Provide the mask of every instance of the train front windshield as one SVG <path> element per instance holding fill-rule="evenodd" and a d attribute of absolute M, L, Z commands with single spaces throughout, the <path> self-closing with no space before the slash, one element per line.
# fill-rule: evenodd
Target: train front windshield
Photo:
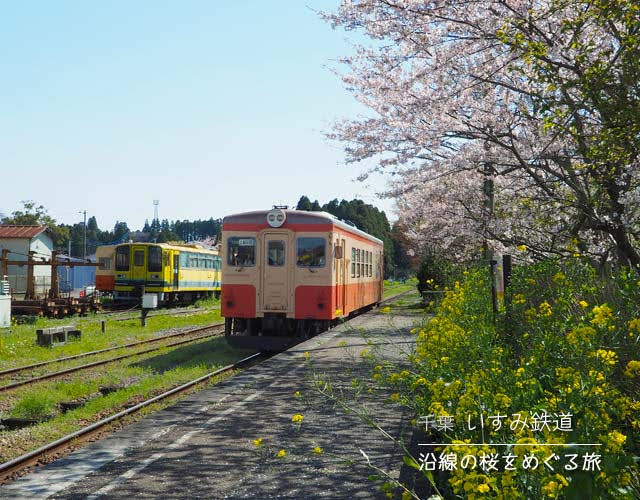
<path fill-rule="evenodd" d="M 255 257 L 256 239 L 252 237 L 232 237 L 228 239 L 228 264 L 232 266 L 255 266 Z"/>

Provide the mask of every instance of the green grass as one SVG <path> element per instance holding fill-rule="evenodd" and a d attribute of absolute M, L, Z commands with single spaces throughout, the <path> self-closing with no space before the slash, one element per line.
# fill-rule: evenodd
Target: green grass
<path fill-rule="evenodd" d="M 136 403 L 220 368 L 248 355 L 252 352 L 231 349 L 223 338 L 214 338 L 175 348 L 167 348 L 135 358 L 126 360 L 93 370 L 80 372 L 67 380 L 41 382 L 36 388 L 19 389 L 0 398 L 0 405 L 8 409 L 4 414 L 29 418 L 41 418 L 51 414 L 53 418 L 34 426 L 16 431 L 0 431 L 0 442 L 4 443 L 0 450 L 0 462 L 4 462 L 116 412 L 131 404 Z M 59 402 L 88 398 L 87 403 L 80 408 L 64 413 L 57 408 Z M 122 388 L 105 396 L 99 395 L 99 387 L 108 385 Z M 163 403 L 158 408 L 174 403 Z M 227 376 L 216 377 L 216 381 Z"/>
<path fill-rule="evenodd" d="M 9 417 L 29 419 L 43 419 L 54 414 L 56 410 L 56 397 L 49 391 L 45 391 L 40 389 L 28 392 L 15 404 L 9 413 Z"/>
<path fill-rule="evenodd" d="M 116 321 L 112 318 L 94 314 L 83 318 L 47 319 L 39 319 L 34 325 L 17 325 L 0 332 L 0 370 L 49 360 L 156 337 L 163 330 L 174 328 L 205 325 L 222 321 L 219 308 L 186 315 L 147 317 L 147 327 L 141 327 L 139 319 Z M 36 344 L 36 329 L 72 324 L 83 332 L 80 341 L 75 341 L 53 348 L 41 347 Z M 106 333 L 101 332 L 101 320 L 106 321 Z"/>
<path fill-rule="evenodd" d="M 383 298 L 385 298 L 407 291 L 412 289 L 416 289 L 417 282 L 418 281 L 414 278 L 406 280 L 404 283 L 400 282 L 390 282 L 387 280 L 384 281 L 383 286 Z"/>

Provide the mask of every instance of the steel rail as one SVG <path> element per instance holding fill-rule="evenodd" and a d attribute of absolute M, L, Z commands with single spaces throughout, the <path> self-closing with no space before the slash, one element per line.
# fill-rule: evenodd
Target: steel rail
<path fill-rule="evenodd" d="M 192 314 L 208 312 L 213 312 L 213 309 L 198 308 L 200 309 L 176 310 L 169 312 L 161 312 L 153 314 L 148 314 L 147 317 L 148 318 L 163 316 L 176 315 L 180 315 L 192 313 Z M 120 321 L 135 320 L 140 318 L 140 316 L 129 316 L 131 317 L 119 318 L 114 318 L 110 321 Z"/>
<path fill-rule="evenodd" d="M 216 336 L 220 336 L 223 331 L 219 331 L 213 334 L 198 336 L 172 343 L 158 346 L 148 349 L 131 353 L 125 354 L 104 360 L 97 361 L 90 363 L 47 374 L 16 382 L 0 387 L 0 393 L 22 386 L 32 384 L 41 381 L 54 378 L 71 373 L 95 367 L 140 355 L 156 351 L 162 349 L 181 345 Z M 212 327 L 202 328 L 207 329 Z"/>
<path fill-rule="evenodd" d="M 113 422 L 136 412 L 145 407 L 184 391 L 217 375 L 233 370 L 258 359 L 265 354 L 257 353 L 186 383 L 117 413 L 88 426 L 24 454 L 0 465 L 0 484 L 14 473 L 31 465 L 38 463 L 41 457 L 64 448 L 75 439 L 88 437 Z M 378 305 L 386 303 L 412 292 L 414 290 L 409 290 L 381 300 Z"/>
<path fill-rule="evenodd" d="M 39 458 L 55 450 L 63 448 L 73 440 L 87 435 L 99 430 L 109 424 L 126 416 L 136 412 L 149 405 L 167 398 L 175 394 L 182 392 L 215 376 L 236 369 L 257 359 L 262 356 L 262 353 L 257 353 L 236 362 L 202 376 L 124 410 L 56 440 L 32 451 L 15 458 L 7 462 L 0 464 L 0 481 L 2 481 L 15 472 L 27 466 L 38 462 Z"/>
<path fill-rule="evenodd" d="M 59 358 L 29 365 L 25 365 L 1 371 L 0 372 L 0 377 L 14 373 L 24 371 L 51 364 L 80 358 L 120 349 L 133 347 L 139 345 L 161 341 L 169 338 L 183 336 L 210 328 L 224 326 L 224 323 L 216 323 L 204 327 L 200 327 L 185 331 L 136 342 L 131 343 L 78 354 L 76 355 Z"/>

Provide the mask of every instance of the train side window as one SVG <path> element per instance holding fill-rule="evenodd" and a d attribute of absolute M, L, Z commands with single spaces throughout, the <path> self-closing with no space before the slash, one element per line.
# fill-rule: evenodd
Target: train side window
<path fill-rule="evenodd" d="M 285 265 L 285 241 L 275 241 L 271 240 L 273 241 L 268 241 L 268 265 L 270 266 L 281 267 Z"/>
<path fill-rule="evenodd" d="M 367 277 L 368 275 L 368 251 L 364 251 L 364 259 L 363 272 L 363 276 Z"/>
<path fill-rule="evenodd" d="M 356 271 L 355 273 L 356 266 L 356 249 L 354 248 L 352 248 L 351 263 L 351 277 L 354 278 L 355 278 Z"/>
<path fill-rule="evenodd" d="M 371 277 L 372 277 L 372 252 L 368 252 L 368 276 Z"/>
<path fill-rule="evenodd" d="M 116 250 L 116 271 L 129 271 L 130 259 L 130 249 L 127 245 L 123 247 L 118 247 Z"/>
<path fill-rule="evenodd" d="M 110 270 L 111 263 L 111 259 L 107 257 L 102 257 L 100 258 L 99 259 L 99 267 L 97 267 L 101 270 Z"/>
<path fill-rule="evenodd" d="M 356 254 L 356 277 L 360 277 L 361 275 L 361 250 L 359 249 L 357 249 Z"/>
<path fill-rule="evenodd" d="M 185 268 L 189 267 L 188 262 L 188 257 L 189 257 L 188 253 L 184 252 L 181 252 L 180 255 L 180 268 Z"/>
<path fill-rule="evenodd" d="M 364 272 L 364 276 L 367 277 L 368 277 L 369 273 L 368 272 L 369 268 L 368 264 L 369 258 L 369 251 L 365 251 L 365 255 Z"/>
<path fill-rule="evenodd" d="M 255 255 L 256 239 L 252 237 L 230 237 L 228 240 L 228 265 L 235 266 L 255 266 Z"/>
<path fill-rule="evenodd" d="M 301 267 L 324 267 L 326 262 L 325 251 L 326 242 L 324 238 L 304 237 L 297 239 L 297 265 Z"/>
<path fill-rule="evenodd" d="M 162 271 L 162 249 L 159 247 L 153 246 L 148 247 L 147 266 L 147 270 L 150 272 L 158 272 Z"/>

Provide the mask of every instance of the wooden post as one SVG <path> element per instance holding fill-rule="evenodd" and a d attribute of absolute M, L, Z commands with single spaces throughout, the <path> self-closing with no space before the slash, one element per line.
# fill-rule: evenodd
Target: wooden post
<path fill-rule="evenodd" d="M 505 330 L 508 335 L 512 334 L 511 328 L 512 318 L 512 294 L 510 288 L 510 284 L 512 268 L 512 259 L 511 255 L 503 255 L 503 273 L 504 293 L 505 315 Z"/>
<path fill-rule="evenodd" d="M 492 311 L 493 309 L 493 321 L 495 322 L 497 317 L 498 309 L 496 282 L 495 275 L 496 277 L 496 268 L 497 260 L 491 259 L 489 264 L 491 285 Z"/>
<path fill-rule="evenodd" d="M 57 252 L 53 250 L 51 258 L 51 286 L 49 296 L 53 299 L 59 299 L 59 287 L 57 269 Z"/>
<path fill-rule="evenodd" d="M 35 253 L 34 251 L 28 251 L 27 272 L 27 286 L 25 296 L 25 300 L 31 300 L 35 299 L 34 273 L 34 264 L 33 257 Z"/>
<path fill-rule="evenodd" d="M 1 258 L 0 260 L 2 265 L 0 268 L 0 278 L 1 280 L 4 276 L 8 276 L 8 258 L 9 250 L 7 249 L 2 249 Z"/>

